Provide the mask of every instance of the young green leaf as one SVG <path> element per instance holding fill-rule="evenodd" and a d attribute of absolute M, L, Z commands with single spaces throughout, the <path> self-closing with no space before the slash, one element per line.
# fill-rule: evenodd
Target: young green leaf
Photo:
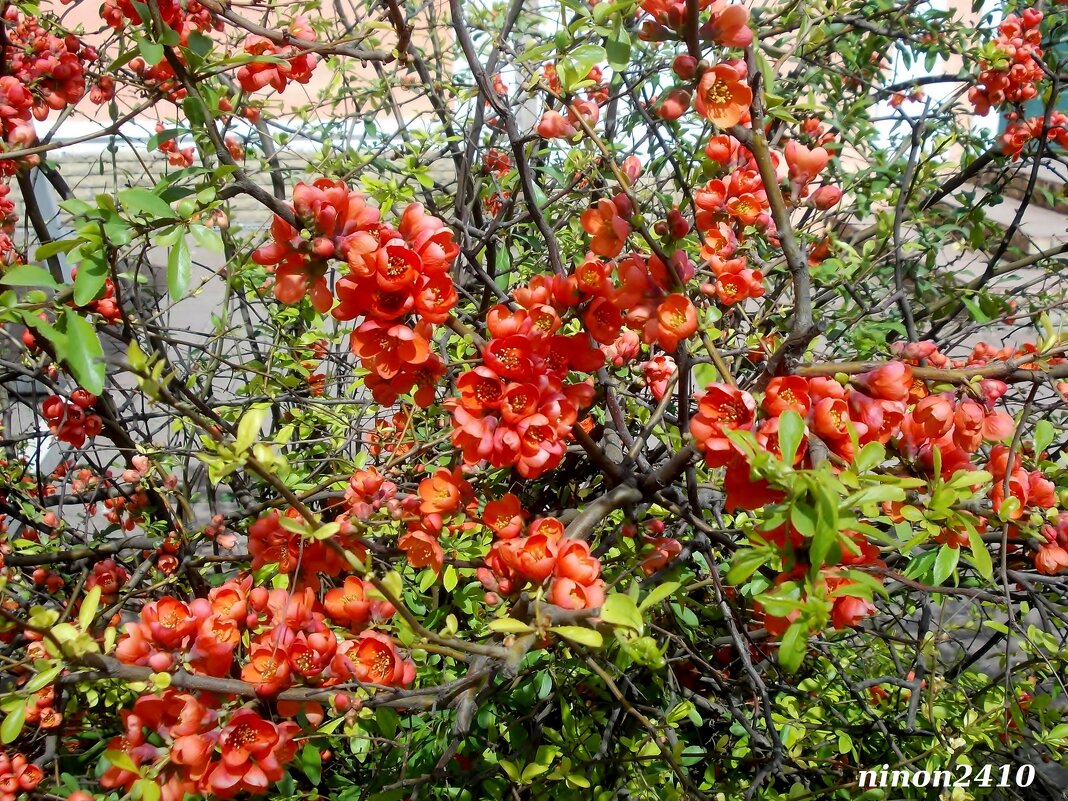
<path fill-rule="evenodd" d="M 549 628 L 554 633 L 575 643 L 592 648 L 600 648 L 603 644 L 603 638 L 601 634 L 594 629 L 576 626 L 559 626 Z"/>
<path fill-rule="evenodd" d="M 642 600 L 638 607 L 639 611 L 644 611 L 656 605 L 677 591 L 681 586 L 680 582 L 670 581 L 661 584 L 653 588 L 651 592 Z"/>
<path fill-rule="evenodd" d="M 105 367 L 104 353 L 96 329 L 90 322 L 73 310 L 67 310 L 64 316 L 67 338 L 66 361 L 79 385 L 94 395 L 100 395 L 104 389 Z"/>
<path fill-rule="evenodd" d="M 25 720 L 26 707 L 25 704 L 19 704 L 15 709 L 8 713 L 0 727 L 0 742 L 7 744 L 12 742 L 18 737 L 22 730 Z"/>
<path fill-rule="evenodd" d="M 940 585 L 948 579 L 954 572 L 957 566 L 960 555 L 960 549 L 951 547 L 948 545 L 942 545 L 937 554 L 933 568 L 933 584 Z"/>
<path fill-rule="evenodd" d="M 780 644 L 778 656 L 780 664 L 784 670 L 791 673 L 797 670 L 803 660 L 807 646 L 807 629 L 803 621 L 799 620 L 791 624 L 785 633 Z"/>
<path fill-rule="evenodd" d="M 632 629 L 641 633 L 643 626 L 642 616 L 636 603 L 630 596 L 619 593 L 614 593 L 606 598 L 601 608 L 601 619 L 605 622 L 615 626 L 620 626 Z"/>
<path fill-rule="evenodd" d="M 168 266 L 167 275 L 168 291 L 172 299 L 178 300 L 184 297 L 188 291 L 191 279 L 191 256 L 187 242 L 184 236 L 179 238 L 168 254 Z"/>
<path fill-rule="evenodd" d="M 794 459 L 805 432 L 805 423 L 801 416 L 791 408 L 781 414 L 779 418 L 778 440 L 783 462 L 787 465 L 794 465 Z"/>
<path fill-rule="evenodd" d="M 59 286 L 48 271 L 40 266 L 29 264 L 22 264 L 9 268 L 0 278 L 0 282 L 6 286 L 25 287 L 36 287 L 55 288 Z"/>

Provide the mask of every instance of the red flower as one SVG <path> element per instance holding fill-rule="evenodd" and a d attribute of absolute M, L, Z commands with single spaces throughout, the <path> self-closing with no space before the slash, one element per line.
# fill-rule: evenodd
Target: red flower
<path fill-rule="evenodd" d="M 566 609 L 572 610 L 598 608 L 603 604 L 605 597 L 605 586 L 603 581 L 598 580 L 586 585 L 569 578 L 559 577 L 554 580 L 548 596 L 551 603 Z"/>
<path fill-rule="evenodd" d="M 533 371 L 531 340 L 527 337 L 519 333 L 499 338 L 494 338 L 483 351 L 483 358 L 486 366 L 499 375 L 505 378 L 522 380 L 530 377 Z"/>
<path fill-rule="evenodd" d="M 328 630 L 324 632 L 311 633 L 300 632 L 289 646 L 288 651 L 288 658 L 291 668 L 303 677 L 312 678 L 320 676 L 329 666 L 337 648 L 337 639 L 332 631 Z"/>
<path fill-rule="evenodd" d="M 738 124 L 748 114 L 748 110 L 753 98 L 752 91 L 736 68 L 720 63 L 705 72 L 698 85 L 695 104 L 697 112 L 711 121 L 720 128 L 728 128 Z"/>
<path fill-rule="evenodd" d="M 398 541 L 398 546 L 406 555 L 410 564 L 416 568 L 431 567 L 435 573 L 440 573 L 443 567 L 444 554 L 437 538 L 423 531 L 416 530 L 408 532 L 401 536 Z"/>
<path fill-rule="evenodd" d="M 618 339 L 623 323 L 622 316 L 618 308 L 608 298 L 602 296 L 593 298 L 583 316 L 583 321 L 585 329 L 595 341 L 604 345 L 610 345 Z"/>
<path fill-rule="evenodd" d="M 541 583 L 552 574 L 555 564 L 557 552 L 556 543 L 543 534 L 535 534 L 525 538 L 503 541 L 500 553 L 506 564 L 519 575 L 536 583 Z"/>
<path fill-rule="evenodd" d="M 415 663 L 402 657 L 391 639 L 386 634 L 368 630 L 360 633 L 356 640 L 348 643 L 345 651 L 340 650 L 334 661 L 335 672 L 345 675 L 352 675 L 357 681 L 385 686 L 405 687 L 411 684 L 415 676 Z"/>
<path fill-rule="evenodd" d="M 537 134 L 545 139 L 560 138 L 570 139 L 578 133 L 577 128 L 566 118 L 558 112 L 549 109 L 542 116 L 537 126 Z"/>
<path fill-rule="evenodd" d="M 792 410 L 804 417 L 808 414 L 810 407 L 810 402 L 808 390 L 808 383 L 804 378 L 797 376 L 776 376 L 769 381 L 761 405 L 762 409 L 770 416 L 777 417 L 787 410 Z"/>
<path fill-rule="evenodd" d="M 384 325 L 374 320 L 368 320 L 353 332 L 350 339 L 351 351 L 362 360 L 364 364 L 385 379 L 392 378 L 405 367 L 420 365 L 426 362 L 430 356 L 429 343 L 422 333 L 402 324 Z"/>
<path fill-rule="evenodd" d="M 230 798 L 241 792 L 265 793 L 270 784 L 281 780 L 284 772 L 283 764 L 291 760 L 295 752 L 295 745 L 290 742 L 295 723 L 280 727 L 262 718 L 252 710 L 246 708 L 238 711 L 219 737 L 221 758 L 203 781 L 204 789 L 222 798 Z"/>
<path fill-rule="evenodd" d="M 661 348 L 670 352 L 677 349 L 679 341 L 688 338 L 697 332 L 697 322 L 696 309 L 688 298 L 680 294 L 673 294 L 668 296 L 658 308 L 655 333 L 657 341 Z"/>
<path fill-rule="evenodd" d="M 913 382 L 912 368 L 903 362 L 893 361 L 869 372 L 861 374 L 855 378 L 855 382 L 869 395 L 875 398 L 894 401 L 908 401 Z"/>
<path fill-rule="evenodd" d="M 496 537 L 502 539 L 511 539 L 517 537 L 522 531 L 525 514 L 517 497 L 511 493 L 507 493 L 502 498 L 488 502 L 482 515 L 482 522 L 493 530 Z"/>
<path fill-rule="evenodd" d="M 727 465 L 727 469 L 724 477 L 723 490 L 725 494 L 725 508 L 730 514 L 738 509 L 755 510 L 768 504 L 780 502 L 786 496 L 783 491 L 775 489 L 765 480 L 751 478 L 751 470 L 748 462 L 736 460 Z"/>
<path fill-rule="evenodd" d="M 241 676 L 242 680 L 254 684 L 258 694 L 265 696 L 273 696 L 290 685 L 290 670 L 286 650 L 276 643 L 268 643 L 255 646 L 251 649 L 249 661 L 242 669 Z"/>
<path fill-rule="evenodd" d="M 919 401 L 913 409 L 912 416 L 915 421 L 922 429 L 925 436 L 931 439 L 938 439 L 949 431 L 954 426 L 954 406 L 950 399 L 943 395 L 931 395 Z"/>
<path fill-rule="evenodd" d="M 372 618 L 377 622 L 390 618 L 395 612 L 394 606 L 386 601 L 370 598 L 368 593 L 370 585 L 361 578 L 354 576 L 347 576 L 341 588 L 333 588 L 326 593 L 323 604 L 326 613 L 336 622 L 354 629 L 363 628 Z"/>
<path fill-rule="evenodd" d="M 589 544 L 582 540 L 569 539 L 561 542 L 557 550 L 557 557 L 554 572 L 556 576 L 572 580 L 584 586 L 592 583 L 599 577 L 601 568 L 600 561 L 591 554 Z"/>
<path fill-rule="evenodd" d="M 280 572 L 289 574 L 295 570 L 300 546 L 298 535 L 282 527 L 279 521 L 281 516 L 278 511 L 274 510 L 258 520 L 249 527 L 249 551 L 253 558 L 252 563 L 253 570 L 257 570 L 267 564 L 276 563 Z"/>
<path fill-rule="evenodd" d="M 843 440 L 849 438 L 849 428 L 850 424 L 857 425 L 850 419 L 849 409 L 845 401 L 839 398 L 823 398 L 814 407 L 812 417 L 813 429 L 818 436 L 826 440 Z M 858 425 L 857 430 L 861 430 Z"/>
<path fill-rule="evenodd" d="M 469 497 L 471 493 L 470 485 L 462 477 L 458 471 L 451 471 L 444 469 L 438 469 L 431 478 L 424 479 L 419 483 L 418 494 L 421 499 L 420 510 L 423 514 L 437 513 L 442 514 L 448 514 L 457 510 L 465 497 Z"/>
<path fill-rule="evenodd" d="M 852 595 L 840 595 L 834 599 L 831 615 L 831 621 L 835 628 L 842 629 L 856 627 L 862 620 L 876 613 L 875 605 L 868 599 Z M 840 580 L 838 585 L 853 583 L 847 580 Z M 833 580 L 828 580 L 829 587 Z"/>
<path fill-rule="evenodd" d="M 184 639 L 196 631 L 197 621 L 186 604 L 170 596 L 145 605 L 141 614 L 142 623 L 146 625 L 156 643 L 169 650 L 179 647 Z"/>
<path fill-rule="evenodd" d="M 795 195 L 799 195 L 801 190 L 825 169 L 831 157 L 828 151 L 821 147 L 809 149 L 795 140 L 789 140 L 786 145 L 784 151 L 785 159 L 788 166 L 790 179 Z"/>
<path fill-rule="evenodd" d="M 630 224 L 620 215 L 617 206 L 612 200 L 603 199 L 581 215 L 581 225 L 591 237 L 590 250 L 597 255 L 612 259 L 620 253 L 630 232 Z"/>
<path fill-rule="evenodd" d="M 457 388 L 460 394 L 459 401 L 464 407 L 473 411 L 480 412 L 499 408 L 504 394 L 504 384 L 493 370 L 488 367 L 481 365 L 461 375 L 457 381 Z"/>
<path fill-rule="evenodd" d="M 756 403 L 750 394 L 729 385 L 714 383 L 706 386 L 706 392 L 699 398 L 697 414 L 690 420 L 690 431 L 697 443 L 702 449 L 709 464 L 715 466 L 724 466 L 737 455 L 730 442 L 723 435 L 723 431 L 750 427 L 755 419 Z"/>
<path fill-rule="evenodd" d="M 1055 575 L 1068 569 L 1068 550 L 1058 545 L 1048 544 L 1037 549 L 1032 556 L 1037 571 L 1046 575 Z"/>

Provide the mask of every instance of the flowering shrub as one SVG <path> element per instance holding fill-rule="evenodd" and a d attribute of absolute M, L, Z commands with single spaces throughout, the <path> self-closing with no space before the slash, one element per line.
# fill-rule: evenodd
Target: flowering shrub
<path fill-rule="evenodd" d="M 1067 156 L 1063 2 L 971 12 L 889 0 L 748 5 L 728 0 L 482 4 L 299 4 L 105 0 L 97 15 L 69 3 L 7 3 L 0 16 L 0 328 L 3 332 L 0 482 L 0 800 L 165 801 L 202 798 L 852 799 L 888 797 L 861 784 L 870 769 L 1039 765 L 1024 796 L 1056 799 L 1068 734 L 1063 718 L 1068 520 L 1065 238 L 1041 221 L 1064 210 L 1050 183 Z M 96 144 L 93 171 L 110 172 L 107 192 L 82 189 L 74 148 Z M 978 782 L 946 791 L 945 798 L 1007 797 Z M 900 797 L 931 798 L 928 788 L 904 787 Z"/>

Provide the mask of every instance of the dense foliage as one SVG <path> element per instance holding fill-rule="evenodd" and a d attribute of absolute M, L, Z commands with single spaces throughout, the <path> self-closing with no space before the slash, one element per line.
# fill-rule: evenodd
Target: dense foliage
<path fill-rule="evenodd" d="M 1068 599 L 1067 363 L 1064 204 L 1068 7 L 1062 2 L 951 9 L 918 0 L 732 3 L 725 0 L 463 3 L 108 1 L 4 2 L 0 27 L 2 408 L 0 630 L 0 799 L 179 801 L 188 796 L 364 799 L 650 799 L 1057 798 L 1064 773 Z M 945 790 L 862 788 L 863 769 L 962 770 L 980 777 Z M 71 176 L 87 143 L 110 191 L 83 193 Z M 1060 220 L 1060 232 L 1028 222 L 1038 212 Z"/>

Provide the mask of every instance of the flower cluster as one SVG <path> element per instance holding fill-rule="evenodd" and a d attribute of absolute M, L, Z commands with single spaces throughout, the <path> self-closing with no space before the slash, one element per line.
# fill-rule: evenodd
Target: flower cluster
<path fill-rule="evenodd" d="M 51 684 L 34 693 L 32 703 L 27 705 L 25 716 L 26 722 L 37 725 L 41 730 L 56 730 L 62 725 L 64 718 L 63 714 L 55 708 L 55 691 Z"/>
<path fill-rule="evenodd" d="M 319 574 L 334 577 L 345 571 L 349 566 L 339 550 L 320 540 L 311 541 L 304 538 L 297 522 L 299 515 L 293 510 L 288 510 L 284 515 L 276 511 L 272 511 L 255 521 L 249 528 L 249 552 L 252 559 L 252 569 L 256 570 L 268 564 L 275 564 L 280 572 L 289 575 L 295 575 L 301 585 L 319 588 Z M 343 520 L 335 541 L 362 556 L 365 550 L 356 536 L 355 529 Z"/>
<path fill-rule="evenodd" d="M 206 32 L 212 29 L 222 31 L 222 24 L 213 17 L 210 11 L 196 0 L 159 0 L 156 6 L 160 20 L 180 35 L 180 43 L 184 46 L 188 44 L 188 36 L 193 31 Z M 105 0 L 101 9 L 101 17 L 109 26 L 116 30 L 124 29 L 127 21 L 140 25 L 145 23 L 132 0 Z"/>
<path fill-rule="evenodd" d="M 1014 158 L 1018 158 L 1026 144 L 1033 139 L 1042 138 L 1044 129 L 1047 140 L 1058 143 L 1061 147 L 1068 149 L 1068 115 L 1060 111 L 1052 111 L 1047 128 L 1044 117 L 1036 117 L 1023 121 L 1017 119 L 1010 122 L 1001 136 L 1003 153 Z M 1015 115 L 1009 115 L 1010 121 Z"/>
<path fill-rule="evenodd" d="M 1055 525 L 1048 525 L 1043 527 L 1041 533 L 1044 540 L 1033 554 L 1033 559 L 1036 569 L 1041 573 L 1048 575 L 1055 575 L 1059 573 L 1068 571 L 1068 514 L 1060 514 L 1057 519 Z"/>
<path fill-rule="evenodd" d="M 97 60 L 97 51 L 72 34 L 56 35 L 41 24 L 37 17 L 20 14 L 15 6 L 9 6 L 4 15 L 8 44 L 5 54 L 7 61 L 7 74 L 13 76 L 33 94 L 33 115 L 41 121 L 52 111 L 59 111 L 79 101 L 85 93 L 86 81 L 85 68 Z"/>
<path fill-rule="evenodd" d="M 271 60 L 257 59 L 243 66 L 237 71 L 236 78 L 243 91 L 252 93 L 269 86 L 279 93 L 283 92 L 290 81 L 305 84 L 310 80 L 318 59 L 314 54 L 289 46 L 280 46 L 263 36 L 251 35 L 245 41 L 244 52 L 254 57 L 271 56 Z M 298 15 L 287 27 L 289 37 L 310 41 L 315 41 L 315 34 L 306 18 Z"/>
<path fill-rule="evenodd" d="M 989 51 L 981 62 L 983 69 L 978 76 L 977 85 L 969 89 L 968 98 L 978 115 L 986 115 L 992 107 L 1000 106 L 1006 103 L 1021 104 L 1035 98 L 1038 92 L 1036 84 L 1042 80 L 1043 73 L 1040 61 L 1043 56 L 1040 27 L 1043 17 L 1042 11 L 1030 7 L 1019 14 L 1008 14 L 999 25 L 999 35 L 989 47 Z"/>
<path fill-rule="evenodd" d="M 129 792 L 140 778 L 141 767 L 160 766 L 154 782 L 159 785 L 163 801 L 177 801 L 194 794 L 211 794 L 221 798 L 231 798 L 240 793 L 262 794 L 274 783 L 282 780 L 285 765 L 293 760 L 297 750 L 295 738 L 300 726 L 290 720 L 279 724 L 265 719 L 249 707 L 237 709 L 227 720 L 208 698 L 167 688 L 161 695 L 142 694 L 130 708 L 121 712 L 125 733 L 108 742 L 107 752 L 115 758 L 100 777 L 101 787 Z"/>
<path fill-rule="evenodd" d="M 88 438 L 94 437 L 102 431 L 102 421 L 99 416 L 88 412 L 96 402 L 96 397 L 84 390 L 78 389 L 71 393 L 70 402 L 54 395 L 45 399 L 42 404 L 42 415 L 48 423 L 50 431 L 58 439 L 80 449 Z"/>
<path fill-rule="evenodd" d="M 749 12 L 745 5 L 729 3 L 725 0 L 698 0 L 698 11 L 710 10 L 709 17 L 698 29 L 700 39 L 731 47 L 745 47 L 752 43 L 753 35 L 748 26 Z M 689 4 L 684 0 L 642 0 L 639 15 L 643 12 L 650 17 L 643 22 L 638 35 L 644 41 L 657 42 L 683 39 L 689 21 L 688 16 Z"/>
<path fill-rule="evenodd" d="M 760 406 L 765 418 L 758 423 L 757 401 L 748 393 L 726 384 L 710 384 L 699 400 L 697 413 L 691 420 L 690 430 L 711 466 L 727 467 L 728 507 L 754 508 L 778 497 L 776 492 L 748 483 L 748 467 L 725 432 L 738 429 L 753 430 L 762 444 L 774 451 L 777 446 L 778 416 L 790 409 L 806 420 L 807 430 L 834 455 L 848 462 L 854 458 L 856 445 L 875 441 L 885 444 L 893 439 L 904 457 L 930 472 L 936 447 L 941 451 L 943 472 L 949 475 L 968 464 L 982 442 L 1000 439 L 1011 432 L 1011 419 L 1003 412 L 993 410 L 993 404 L 1004 390 L 989 382 L 985 404 L 964 398 L 956 406 L 949 397 L 928 396 L 925 384 L 913 381 L 910 365 L 897 361 L 855 377 L 849 387 L 826 377 L 779 376 L 770 380 Z M 794 459 L 799 463 L 806 458 L 807 443 L 803 441 Z"/>
<path fill-rule="evenodd" d="M 6 751 L 0 750 L 0 801 L 14 801 L 18 796 L 35 790 L 45 776 L 41 767 L 27 760 L 26 756 L 18 752 L 10 754 Z"/>
<path fill-rule="evenodd" d="M 98 586 L 101 593 L 100 600 L 102 604 L 113 604 L 118 598 L 119 591 L 129 579 L 130 575 L 127 569 L 110 557 L 96 562 L 93 566 L 85 582 L 86 592 Z"/>
<path fill-rule="evenodd" d="M 717 279 L 713 282 L 701 286 L 703 294 L 716 297 L 723 305 L 732 305 L 748 298 L 760 298 L 764 293 L 762 271 L 750 269 L 745 255 L 737 254 L 739 246 L 744 240 L 746 230 L 753 227 L 765 231 L 773 228 L 766 191 L 752 153 L 732 136 L 724 134 L 711 138 L 706 148 L 706 155 L 722 170 L 722 177 L 712 179 L 694 194 L 696 209 L 695 224 L 703 239 L 701 254 Z M 784 165 L 778 154 L 773 152 L 773 158 L 781 172 Z"/>
<path fill-rule="evenodd" d="M 780 593 L 797 594 L 800 603 L 815 597 L 827 604 L 831 625 L 839 629 L 855 627 L 876 611 L 862 584 L 847 575 L 849 571 L 864 566 L 886 566 L 879 556 L 879 549 L 858 532 L 846 532 L 852 541 L 854 550 L 843 549 L 838 564 L 822 567 L 811 586 L 800 587 L 810 570 L 804 547 L 807 540 L 789 522 L 770 532 L 762 532 L 754 537 L 775 543 L 787 556 L 784 562 L 784 570 L 774 579 Z M 772 636 L 782 637 L 790 626 L 802 615 L 799 607 L 782 614 L 773 614 L 755 602 L 756 619 L 763 618 L 763 626 Z"/>
<path fill-rule="evenodd" d="M 551 290 L 542 283 L 536 289 L 533 283 L 527 292 L 516 292 L 523 307 L 513 311 L 499 304 L 486 314 L 490 339 L 482 349 L 482 364 L 462 374 L 455 383 L 460 395 L 445 402 L 452 414 L 453 444 L 461 449 L 467 465 L 487 461 L 495 467 L 514 467 L 524 478 L 535 478 L 560 464 L 579 411 L 592 401 L 593 387 L 587 383 L 564 383 L 569 371 L 593 372 L 603 365 L 604 354 L 593 346 L 585 334 L 564 335 L 558 332 L 563 323 L 557 309 L 549 303 Z"/>
<path fill-rule="evenodd" d="M 415 389 L 416 402 L 424 407 L 432 401 L 437 382 L 444 373 L 444 364 L 430 349 L 431 326 L 445 322 L 458 299 L 449 271 L 458 251 L 450 230 L 436 217 L 426 214 L 422 205 L 414 202 L 404 210 L 396 229 L 382 222 L 378 209 L 367 205 L 365 197 L 342 182 L 323 178 L 310 185 L 301 183 L 294 188 L 293 207 L 305 235 L 277 215 L 271 227 L 272 241 L 252 253 L 254 263 L 275 267 L 275 294 L 282 303 L 296 303 L 309 293 L 313 304 L 321 313 L 331 310 L 333 299 L 325 274 L 333 260 L 345 261 L 348 270 L 336 283 L 338 302 L 332 313 L 339 320 L 365 319 L 351 335 L 351 349 L 370 373 L 365 382 L 379 403 L 391 406 L 399 396 Z"/>
<path fill-rule="evenodd" d="M 444 551 L 439 542 L 439 537 L 447 527 L 451 533 L 458 534 L 470 526 L 466 516 L 474 507 L 474 492 L 470 484 L 463 477 L 461 470 L 437 469 L 431 477 L 421 480 L 416 495 L 403 498 L 398 505 L 398 514 L 407 520 L 407 530 L 398 540 L 398 547 L 405 553 L 410 564 L 417 568 L 429 567 L 440 574 L 445 558 Z"/>
<path fill-rule="evenodd" d="M 126 625 L 114 655 L 125 664 L 147 665 L 157 672 L 183 667 L 201 675 L 226 677 L 237 663 L 242 680 L 254 685 L 258 694 L 270 697 L 299 682 L 308 686 L 327 687 L 353 681 L 388 686 L 406 686 L 414 680 L 415 664 L 402 656 L 388 634 L 361 627 L 384 621 L 394 613 L 390 603 L 369 598 L 369 589 L 357 579 L 326 595 L 327 605 L 322 604 L 311 586 L 291 593 L 282 589 L 253 588 L 250 577 L 229 581 L 188 603 L 168 596 L 144 605 L 139 620 Z M 343 627 L 343 634 L 336 633 L 329 623 Z"/>
<path fill-rule="evenodd" d="M 184 168 L 192 166 L 194 160 L 195 148 L 191 145 L 181 149 L 177 139 L 172 137 L 158 142 L 157 150 L 166 155 L 170 166 L 178 168 Z M 157 136 L 167 129 L 162 122 L 157 122 L 155 129 Z"/>
<path fill-rule="evenodd" d="M 516 593 L 529 583 L 540 586 L 551 579 L 547 595 L 551 603 L 566 609 L 598 608 L 605 599 L 605 583 L 600 577 L 601 569 L 600 561 L 592 555 L 588 543 L 583 540 L 566 538 L 563 522 L 553 517 L 538 518 L 525 525 L 527 514 L 522 508 L 518 498 L 510 493 L 487 504 L 482 519 L 485 525 L 493 531 L 495 539 L 485 559 L 486 566 L 478 570 L 477 575 L 488 592 L 509 595 Z"/>
<path fill-rule="evenodd" d="M 31 122 L 31 115 L 42 121 L 52 111 L 61 110 L 81 99 L 85 92 L 87 66 L 97 60 L 97 51 L 72 34 L 57 35 L 43 25 L 37 17 L 22 14 L 13 4 L 5 9 L 3 22 L 6 33 L 6 42 L 2 55 L 6 69 L 0 80 L 0 133 L 7 144 L 17 149 L 30 146 L 36 141 L 36 133 Z M 19 165 L 9 160 L 0 160 L 0 174 L 13 175 Z M 32 166 L 39 161 L 39 156 L 28 156 L 22 162 Z"/>

